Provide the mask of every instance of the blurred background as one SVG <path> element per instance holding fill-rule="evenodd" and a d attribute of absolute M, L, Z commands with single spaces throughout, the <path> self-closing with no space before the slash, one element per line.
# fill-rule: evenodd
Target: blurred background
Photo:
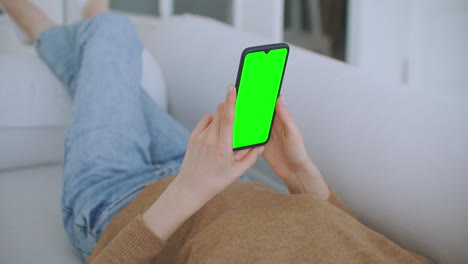
<path fill-rule="evenodd" d="M 209 17 L 232 25 L 239 29 L 268 37 L 277 42 L 285 41 L 356 66 L 390 81 L 421 87 L 460 88 L 468 88 L 468 53 L 466 49 L 468 45 L 468 1 L 464 0 L 254 0 L 132 0 L 110 0 L 111 9 L 127 12 L 137 13 L 150 16 L 166 17 L 175 14 L 191 13 Z M 34 0 L 58 21 L 67 21 L 67 0 Z"/>
<path fill-rule="evenodd" d="M 273 29 L 279 32 L 278 40 L 282 37 L 282 41 L 287 41 L 341 60 L 345 60 L 344 54 L 345 46 L 346 20 L 347 0 L 339 0 L 324 1 L 320 0 L 293 0 L 277 1 L 273 0 L 263 1 L 247 1 L 225 0 L 221 1 L 211 0 L 173 0 L 173 10 L 174 14 L 192 13 L 210 17 L 235 26 L 238 22 L 233 14 L 234 9 L 246 9 L 239 12 L 249 14 L 239 16 L 252 16 L 249 20 L 252 25 L 244 28 L 250 31 L 268 36 L 274 36 Z M 130 3 L 124 0 L 111 1 L 112 7 L 117 10 L 131 11 L 151 15 L 160 14 L 159 4 L 153 0 L 140 0 Z M 267 9 L 270 13 L 278 5 L 282 13 L 272 17 L 268 16 Z M 269 27 L 262 28 L 261 24 L 267 25 L 271 23 Z M 270 28 L 277 24 L 278 29 Z"/>
<path fill-rule="evenodd" d="M 176 14 L 191 13 L 210 17 L 231 24 L 244 30 L 270 37 L 276 41 L 285 41 L 356 66 L 391 81 L 420 87 L 461 88 L 468 88 L 468 28 L 468 1 L 464 0 L 254 0 L 159 0 L 168 3 L 164 5 L 155 0 L 112 0 L 111 5 L 114 9 L 141 13 L 153 16 L 169 11 Z"/>

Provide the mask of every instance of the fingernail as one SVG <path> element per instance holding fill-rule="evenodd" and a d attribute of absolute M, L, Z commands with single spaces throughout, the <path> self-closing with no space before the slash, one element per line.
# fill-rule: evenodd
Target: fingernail
<path fill-rule="evenodd" d="M 264 146 L 261 146 L 258 150 L 259 154 L 262 154 L 264 150 Z"/>
<path fill-rule="evenodd" d="M 228 90 L 228 94 L 232 92 L 234 90 L 234 86 L 233 85 L 229 85 Z"/>
<path fill-rule="evenodd" d="M 285 96 L 281 95 L 280 96 L 281 103 L 285 105 L 285 102 L 284 97 Z"/>

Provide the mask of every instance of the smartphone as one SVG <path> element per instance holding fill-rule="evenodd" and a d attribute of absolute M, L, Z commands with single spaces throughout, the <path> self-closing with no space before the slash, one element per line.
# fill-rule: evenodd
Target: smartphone
<path fill-rule="evenodd" d="M 278 43 L 276 44 L 265 45 L 246 48 L 242 53 L 236 82 L 237 96 L 235 107 L 233 130 L 233 151 L 259 146 L 266 144 L 269 139 L 275 113 L 276 102 L 280 92 L 289 52 L 289 46 L 285 43 Z"/>

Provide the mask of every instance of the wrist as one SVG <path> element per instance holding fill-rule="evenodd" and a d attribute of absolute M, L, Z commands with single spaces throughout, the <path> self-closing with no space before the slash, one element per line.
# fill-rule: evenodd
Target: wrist
<path fill-rule="evenodd" d="M 178 195 L 182 201 L 184 205 L 188 208 L 193 208 L 197 210 L 203 206 L 207 201 L 207 199 L 205 199 L 200 191 L 198 191 L 198 186 L 189 182 L 185 181 L 185 179 L 178 174 L 170 185 L 171 185 L 174 190 Z"/>
<path fill-rule="evenodd" d="M 214 196 L 210 190 L 207 184 L 202 181 L 198 180 L 200 177 L 184 177 L 182 173 L 179 173 L 176 177 L 171 184 L 185 199 L 187 204 L 192 207 L 200 208 L 210 200 Z"/>
<path fill-rule="evenodd" d="M 191 194 L 186 187 L 174 179 L 156 201 L 143 213 L 142 218 L 146 226 L 154 233 L 163 240 L 167 240 L 177 229 L 181 225 L 204 205 L 202 202 L 191 197 Z"/>

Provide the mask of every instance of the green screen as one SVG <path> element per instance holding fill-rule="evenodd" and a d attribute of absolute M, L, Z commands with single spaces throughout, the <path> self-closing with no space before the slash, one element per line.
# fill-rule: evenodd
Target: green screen
<path fill-rule="evenodd" d="M 253 52 L 249 53 L 245 56 L 241 73 L 238 83 L 238 91 L 235 109 L 233 133 L 233 149 L 263 143 L 267 141 L 269 134 L 277 98 L 281 83 L 288 51 L 289 50 L 285 48 L 271 50 L 267 53 L 263 51 Z"/>

